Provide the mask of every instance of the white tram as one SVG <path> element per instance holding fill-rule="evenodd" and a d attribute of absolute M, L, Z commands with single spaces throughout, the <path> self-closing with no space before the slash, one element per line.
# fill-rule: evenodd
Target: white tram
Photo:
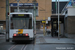
<path fill-rule="evenodd" d="M 13 42 L 21 41 L 34 40 L 33 26 L 33 14 L 31 13 L 26 12 L 28 13 L 24 12 L 26 13 L 23 12 L 13 12 L 15 13 L 10 13 L 9 18 L 9 39 L 12 39 Z"/>

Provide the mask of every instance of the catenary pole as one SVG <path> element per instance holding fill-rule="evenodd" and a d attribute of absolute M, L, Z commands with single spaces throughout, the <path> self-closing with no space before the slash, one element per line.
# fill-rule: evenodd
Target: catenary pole
<path fill-rule="evenodd" d="M 36 35 L 36 0 L 33 0 L 34 8 L 34 31 Z"/>
<path fill-rule="evenodd" d="M 56 1 L 56 16 L 57 14 L 57 0 Z"/>
<path fill-rule="evenodd" d="M 59 19 L 60 21 L 59 16 L 59 0 L 58 1 L 58 41 L 60 39 L 59 34 Z"/>
<path fill-rule="evenodd" d="M 6 0 L 6 42 L 10 41 L 9 40 L 9 19 L 8 15 L 9 11 L 9 0 Z"/>
<path fill-rule="evenodd" d="M 21 0 L 17 0 L 17 9 L 19 13 L 19 1 Z"/>

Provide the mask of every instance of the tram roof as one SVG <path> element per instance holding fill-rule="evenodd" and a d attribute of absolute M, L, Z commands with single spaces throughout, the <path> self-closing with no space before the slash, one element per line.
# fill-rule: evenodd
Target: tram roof
<path fill-rule="evenodd" d="M 9 13 L 12 14 L 33 14 L 29 12 L 11 12 L 13 13 Z"/>

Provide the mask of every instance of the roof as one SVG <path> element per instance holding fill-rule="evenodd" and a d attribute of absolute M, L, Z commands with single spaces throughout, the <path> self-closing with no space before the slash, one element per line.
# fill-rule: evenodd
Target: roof
<path fill-rule="evenodd" d="M 69 0 L 69 2 L 67 4 L 63 9 L 61 13 L 65 12 L 67 9 L 67 7 L 75 7 L 75 0 Z"/>
<path fill-rule="evenodd" d="M 51 15 L 51 18 L 58 18 L 58 15 Z M 64 18 L 66 16 L 64 15 L 59 15 L 59 18 Z"/>

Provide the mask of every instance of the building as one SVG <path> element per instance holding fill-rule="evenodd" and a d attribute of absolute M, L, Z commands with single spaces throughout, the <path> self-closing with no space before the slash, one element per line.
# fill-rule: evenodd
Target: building
<path fill-rule="evenodd" d="M 61 13 L 63 9 L 67 3 L 69 1 L 63 1 L 61 2 L 60 0 L 59 4 L 59 8 L 60 6 L 59 11 Z M 56 2 L 52 2 L 52 14 L 56 14 Z M 58 1 L 57 3 L 57 9 L 58 9 Z M 58 10 L 57 10 L 57 11 L 58 11 Z"/>
<path fill-rule="evenodd" d="M 58 15 L 56 15 L 58 14 L 58 10 L 57 11 L 57 13 L 56 12 L 56 2 L 52 2 L 52 9 L 51 22 L 51 32 L 52 38 L 54 36 L 58 36 Z M 65 28 L 64 19 L 64 15 L 61 15 L 61 13 L 65 6 L 68 2 L 67 1 L 63 1 L 61 2 L 60 0 L 59 4 L 59 15 L 60 13 L 59 17 L 60 21 L 59 19 L 59 32 L 62 37 L 64 34 L 64 26 Z M 57 8 L 58 9 L 58 7 L 57 5 Z M 58 5 L 58 3 L 57 4 Z"/>
<path fill-rule="evenodd" d="M 42 29 L 41 25 L 42 26 L 42 20 L 48 20 L 48 17 L 50 17 L 51 16 L 52 4 L 51 3 L 52 3 L 51 0 L 36 0 L 38 5 L 36 8 L 37 9 L 37 17 L 36 17 L 36 20 L 37 21 L 36 24 L 37 26 L 36 25 L 37 29 Z M 5 0 L 0 0 L 0 27 L 2 27 L 5 30 L 6 29 L 6 1 Z M 17 1 L 16 0 L 9 0 L 9 12 L 14 12 L 14 11 L 17 11 L 17 8 L 16 7 L 12 7 L 10 6 L 10 3 L 17 3 Z M 20 2 L 19 3 L 32 3 L 33 0 L 30 0 L 28 1 L 28 0 L 20 0 Z M 20 6 L 21 12 L 22 10 L 27 9 L 22 7 L 22 8 Z M 51 25 L 48 25 L 49 30 L 51 28 Z M 33 7 L 30 7 L 30 9 L 33 9 Z M 48 21 L 49 23 L 50 21 Z M 31 11 L 31 10 L 30 11 Z M 33 11 L 33 10 L 32 10 Z"/>
<path fill-rule="evenodd" d="M 65 15 L 65 19 L 64 17 L 65 21 L 65 30 L 64 28 L 65 32 L 65 35 L 66 33 L 68 37 L 75 37 L 75 0 L 70 0 L 61 13 L 63 15 Z"/>
<path fill-rule="evenodd" d="M 5 2 L 6 4 L 5 0 L 0 0 L 0 30 L 5 30 L 6 28 L 6 14 L 5 16 L 6 12 L 6 7 Z"/>

